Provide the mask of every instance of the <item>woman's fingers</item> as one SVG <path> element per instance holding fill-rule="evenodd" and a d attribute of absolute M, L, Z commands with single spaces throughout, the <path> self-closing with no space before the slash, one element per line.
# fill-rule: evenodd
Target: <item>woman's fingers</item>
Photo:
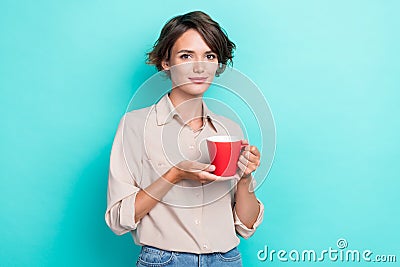
<path fill-rule="evenodd" d="M 257 147 L 255 146 L 246 146 L 244 150 L 244 151 L 248 151 L 252 154 L 258 157 L 260 157 L 260 153 Z"/>
<path fill-rule="evenodd" d="M 195 171 L 199 171 L 207 169 L 210 165 L 211 164 L 206 164 L 194 161 L 188 161 L 190 166 L 190 169 Z"/>
<path fill-rule="evenodd" d="M 214 181 L 218 179 L 220 177 L 206 171 L 201 171 L 203 172 L 197 173 L 197 174 L 199 181 L 203 182 L 202 183 L 210 181 Z"/>
<path fill-rule="evenodd" d="M 256 166 L 252 164 L 247 164 L 247 165 L 241 161 L 238 161 L 238 166 L 240 170 L 239 173 L 240 177 L 247 176 L 251 174 L 252 172 L 256 170 L 257 166 Z"/>
<path fill-rule="evenodd" d="M 257 166 L 257 168 L 260 164 L 260 158 L 261 157 L 257 156 L 249 151 L 243 151 L 241 156 L 239 157 L 244 157 L 248 162 Z M 243 163 L 245 163 L 244 161 Z"/>
<path fill-rule="evenodd" d="M 192 161 L 183 161 L 176 165 L 178 166 L 175 166 L 185 173 L 181 175 L 187 179 L 196 180 L 202 183 L 213 181 L 217 180 L 219 177 L 211 173 L 215 170 L 215 166 L 213 165 Z"/>
<path fill-rule="evenodd" d="M 247 168 L 246 164 L 245 164 L 239 160 L 237 166 L 238 164 L 238 166 L 240 170 L 239 175 L 242 177 L 245 173 Z"/>
<path fill-rule="evenodd" d="M 250 162 L 255 164 L 258 165 L 259 165 L 260 159 L 259 157 L 254 154 L 253 154 L 249 151 L 243 151 L 241 156 L 243 157 Z"/>
<path fill-rule="evenodd" d="M 177 165 L 178 168 L 186 172 L 197 172 L 204 171 L 211 172 L 215 170 L 215 166 L 214 165 L 206 164 L 194 161 L 190 161 L 186 160 L 187 161 L 183 161 L 178 164 Z"/>
<path fill-rule="evenodd" d="M 215 166 L 210 164 L 206 164 L 198 162 L 193 162 L 192 161 L 191 170 L 195 172 L 200 171 L 211 172 L 215 170 Z"/>
<path fill-rule="evenodd" d="M 250 174 L 257 169 L 257 168 L 260 164 L 260 154 L 258 150 L 255 146 L 246 146 L 239 158 L 238 165 L 238 166 L 241 171 L 241 176 L 246 176 Z"/>
<path fill-rule="evenodd" d="M 252 162 L 247 159 L 242 155 L 239 158 L 239 162 L 245 166 L 246 168 L 250 170 L 250 172 L 251 172 L 257 169 L 258 165 L 258 163 L 256 162 Z"/>
<path fill-rule="evenodd" d="M 250 161 L 245 157 L 242 155 L 240 155 L 239 159 L 239 163 L 240 162 L 245 166 L 247 166 L 248 165 Z"/>

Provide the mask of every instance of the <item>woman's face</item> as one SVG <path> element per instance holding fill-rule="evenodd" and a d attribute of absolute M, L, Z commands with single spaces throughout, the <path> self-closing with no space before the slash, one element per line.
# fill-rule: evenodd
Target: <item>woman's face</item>
<path fill-rule="evenodd" d="M 210 49 L 201 36 L 196 30 L 190 29 L 177 39 L 171 50 L 170 59 L 162 63 L 164 70 L 169 70 L 174 90 L 181 90 L 181 92 L 195 97 L 202 96 L 212 82 L 218 67 L 218 63 L 217 54 Z"/>

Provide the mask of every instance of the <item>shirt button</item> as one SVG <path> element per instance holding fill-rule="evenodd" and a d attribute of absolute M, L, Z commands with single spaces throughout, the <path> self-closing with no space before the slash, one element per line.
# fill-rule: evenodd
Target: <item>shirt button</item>
<path fill-rule="evenodd" d="M 200 193 L 196 193 L 196 195 L 195 193 L 196 197 L 200 197 Z"/>
<path fill-rule="evenodd" d="M 194 149 L 196 147 L 194 145 L 190 145 L 189 148 L 190 149 Z"/>
<path fill-rule="evenodd" d="M 207 244 L 203 244 L 203 249 L 206 249 L 204 250 L 208 249 L 208 248 Z"/>
<path fill-rule="evenodd" d="M 196 226 L 197 225 L 201 224 L 200 223 L 200 222 L 197 218 L 195 221 Z"/>
<path fill-rule="evenodd" d="M 161 162 L 160 161 L 157 165 L 159 166 L 157 167 L 161 167 L 165 165 Z"/>

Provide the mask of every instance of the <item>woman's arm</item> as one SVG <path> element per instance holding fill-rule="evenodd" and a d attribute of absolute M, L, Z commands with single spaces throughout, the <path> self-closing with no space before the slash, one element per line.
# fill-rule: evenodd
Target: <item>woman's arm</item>
<path fill-rule="evenodd" d="M 137 222 L 150 212 L 150 211 L 156 204 L 162 200 L 162 199 L 174 185 L 176 183 L 183 179 L 189 179 L 196 180 L 200 182 L 213 181 L 219 178 L 209 172 L 215 171 L 215 166 L 191 161 L 184 161 L 170 169 L 153 183 L 146 188 L 139 191 L 136 196 L 135 205 L 135 221 Z"/>
<path fill-rule="evenodd" d="M 239 181 L 237 185 L 237 190 L 235 196 L 235 210 L 237 215 L 242 223 L 248 228 L 252 228 L 257 219 L 260 212 L 260 205 L 258 201 L 255 196 L 253 188 L 250 190 L 252 186 L 252 177 L 251 173 L 257 169 L 260 164 L 260 153 L 256 146 L 250 146 L 247 141 L 243 140 L 242 143 L 243 145 L 247 145 L 239 158 L 238 167 L 240 168 L 242 177 Z"/>
<path fill-rule="evenodd" d="M 258 201 L 255 196 L 254 192 L 250 192 L 249 187 L 252 183 L 251 179 L 253 179 L 250 174 L 250 177 L 245 177 L 239 180 L 237 185 L 235 210 L 240 220 L 247 228 L 251 229 L 256 221 L 258 217 L 260 210 L 260 206 Z"/>
<path fill-rule="evenodd" d="M 218 177 L 210 173 L 216 167 L 204 164 L 188 161 L 184 161 L 173 167 L 152 184 L 143 190 L 136 182 L 136 178 L 140 178 L 142 166 L 141 163 L 142 151 L 136 146 L 132 149 L 133 145 L 129 141 L 136 140 L 141 140 L 140 131 L 132 130 L 129 126 L 125 126 L 125 116 L 128 116 L 129 124 L 134 125 L 140 124 L 135 119 L 134 114 L 126 114 L 120 121 L 114 140 L 111 152 L 107 196 L 107 207 L 105 215 L 105 220 L 107 224 L 114 233 L 121 235 L 125 233 L 136 229 L 140 219 L 144 217 L 165 195 L 171 189 L 174 184 L 182 179 L 193 179 L 202 182 L 216 180 Z M 123 143 L 123 133 L 124 131 L 125 137 Z"/>

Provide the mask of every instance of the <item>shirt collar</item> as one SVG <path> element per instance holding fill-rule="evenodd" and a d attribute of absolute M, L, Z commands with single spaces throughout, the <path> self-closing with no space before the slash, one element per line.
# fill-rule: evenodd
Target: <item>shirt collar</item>
<path fill-rule="evenodd" d="M 156 115 L 157 121 L 157 125 L 160 126 L 166 124 L 172 120 L 172 119 L 175 115 L 179 116 L 178 112 L 177 112 L 172 103 L 168 95 L 169 94 L 165 94 L 159 101 L 155 106 Z"/>
<path fill-rule="evenodd" d="M 157 121 L 157 125 L 160 126 L 169 123 L 174 117 L 175 116 L 179 116 L 179 114 L 175 108 L 174 107 L 167 93 L 163 96 L 155 106 L 156 115 Z M 212 128 L 216 131 L 217 131 L 215 126 L 214 126 L 212 121 L 215 116 L 208 108 L 204 101 L 202 101 L 203 109 L 203 115 L 207 120 L 209 122 L 212 124 Z"/>

